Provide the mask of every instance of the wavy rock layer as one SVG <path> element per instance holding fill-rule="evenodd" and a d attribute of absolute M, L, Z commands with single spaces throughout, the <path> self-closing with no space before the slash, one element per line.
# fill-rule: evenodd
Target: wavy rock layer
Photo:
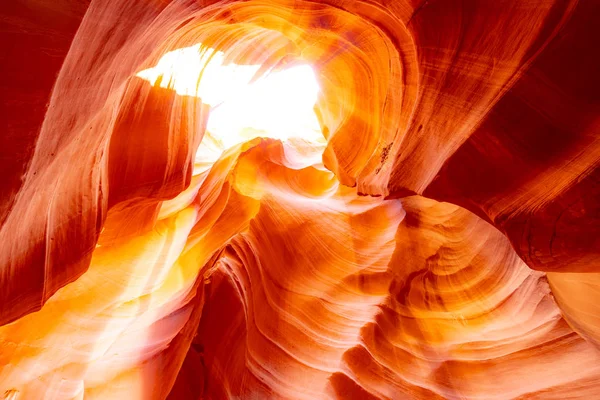
<path fill-rule="evenodd" d="M 62 0 L 51 6 L 31 3 L 1 6 L 7 32 L 16 44 L 4 59 L 3 120 L 8 122 L 0 163 L 4 173 L 0 202 L 0 394 L 9 399 L 138 399 L 493 398 L 593 398 L 600 395 L 599 210 L 600 117 L 597 2 L 378 1 L 111 1 L 73 2 Z M 138 74 L 159 65 L 165 53 L 198 45 L 220 51 L 231 64 L 260 66 L 257 78 L 294 66 L 311 64 L 322 90 L 314 108 L 325 140 L 303 137 L 276 141 L 259 132 L 232 146 L 212 146 L 215 132 L 206 131 L 212 108 L 196 93 L 182 93 L 164 73 L 151 83 Z"/>

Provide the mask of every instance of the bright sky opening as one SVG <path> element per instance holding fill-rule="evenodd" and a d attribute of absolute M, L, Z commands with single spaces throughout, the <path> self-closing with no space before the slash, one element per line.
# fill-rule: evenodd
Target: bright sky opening
<path fill-rule="evenodd" d="M 225 62 L 224 53 L 197 45 L 172 51 L 164 55 L 155 67 L 141 71 L 136 75 L 155 85 L 160 78 L 159 86 L 174 89 L 179 95 L 199 96 L 205 104 L 212 106 L 204 141 L 204 146 L 213 146 L 223 150 L 256 137 L 268 137 L 284 141 L 291 138 L 299 138 L 315 143 L 325 143 L 314 109 L 320 89 L 313 70 L 309 65 L 298 65 L 283 70 L 270 72 L 252 82 L 261 65 L 238 65 Z"/>

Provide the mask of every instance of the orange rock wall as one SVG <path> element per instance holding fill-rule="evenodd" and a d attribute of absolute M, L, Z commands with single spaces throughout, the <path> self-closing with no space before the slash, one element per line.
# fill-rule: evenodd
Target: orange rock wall
<path fill-rule="evenodd" d="M 594 398 L 600 395 L 599 218 L 600 107 L 598 1 L 282 1 L 60 1 L 51 3 L 19 1 L 2 6 L 2 119 L 5 133 L 0 136 L 0 393 L 10 399 L 75 398 L 214 399 Z M 209 169 L 199 172 L 195 159 L 211 110 L 199 97 L 181 95 L 138 78 L 135 73 L 155 65 L 164 53 L 198 43 L 223 51 L 236 64 L 262 64 L 267 72 L 303 62 L 312 64 L 322 89 L 316 110 L 327 144 L 257 138 L 230 148 Z"/>

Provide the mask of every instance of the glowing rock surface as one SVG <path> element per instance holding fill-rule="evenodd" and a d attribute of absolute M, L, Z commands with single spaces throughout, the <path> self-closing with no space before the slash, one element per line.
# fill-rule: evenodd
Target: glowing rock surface
<path fill-rule="evenodd" d="M 2 87 L 4 135 L 0 135 L 2 180 L 0 196 L 0 395 L 7 399 L 417 399 L 595 398 L 600 396 L 600 175 L 600 61 L 599 2 L 589 1 L 304 1 L 61 1 L 0 5 L 7 42 Z"/>

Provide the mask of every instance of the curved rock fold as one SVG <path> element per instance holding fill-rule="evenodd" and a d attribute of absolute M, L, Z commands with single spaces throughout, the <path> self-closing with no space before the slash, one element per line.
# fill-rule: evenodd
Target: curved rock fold
<path fill-rule="evenodd" d="M 598 169 L 600 163 L 599 28 L 600 3 L 592 1 L 473 1 L 293 0 L 201 1 L 61 0 L 52 6 L 33 3 L 1 6 L 6 34 L 16 40 L 3 85 L 6 128 L 0 165 L 4 172 L 0 202 L 0 395 L 7 399 L 419 399 L 594 398 L 600 396 L 600 227 Z M 29 73 L 37 84 L 22 84 Z"/>

